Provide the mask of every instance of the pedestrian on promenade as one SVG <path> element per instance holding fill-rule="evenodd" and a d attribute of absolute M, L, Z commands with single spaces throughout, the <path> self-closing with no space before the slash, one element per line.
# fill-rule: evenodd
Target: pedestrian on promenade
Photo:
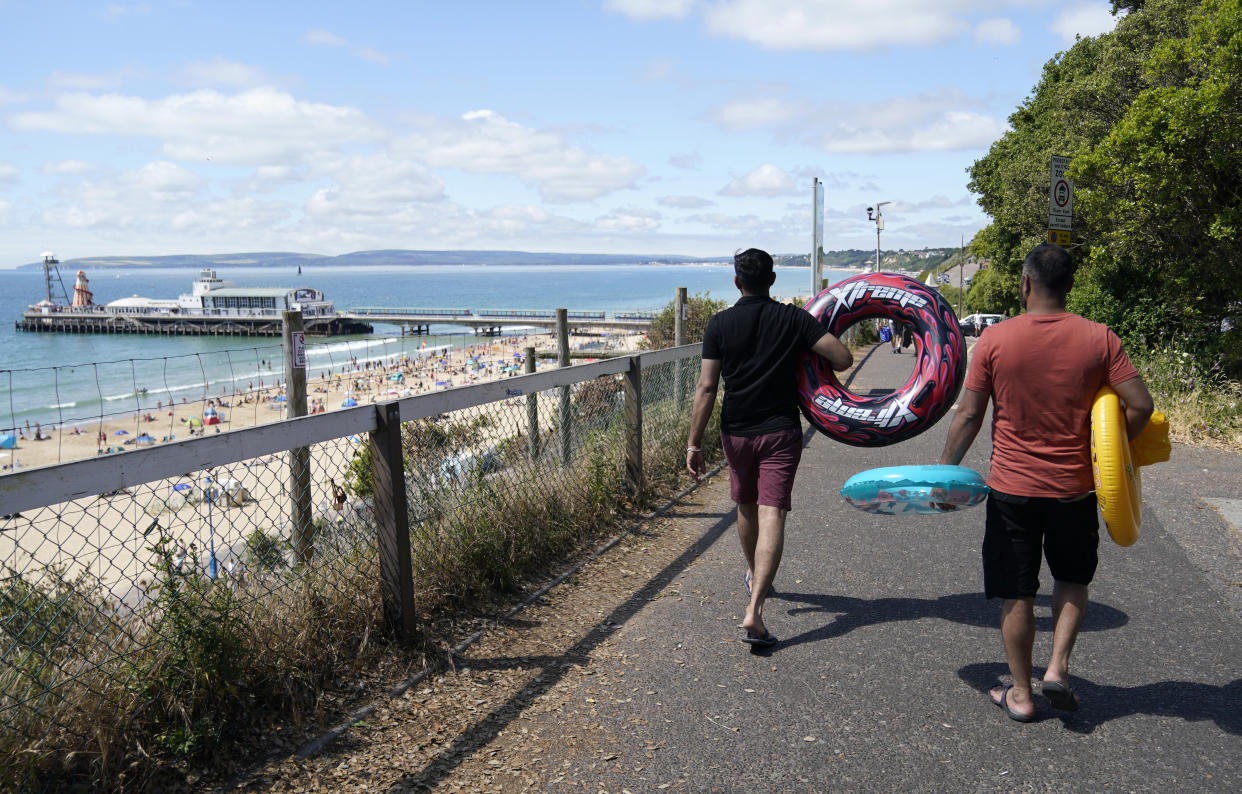
<path fill-rule="evenodd" d="M 1074 265 L 1068 253 L 1058 245 L 1042 244 L 1030 252 L 1023 263 L 1020 297 L 1026 314 L 985 329 L 974 349 L 961 401 L 948 433 L 940 464 L 959 464 L 982 425 L 990 398 L 993 407 L 991 468 L 982 553 L 985 597 L 1001 599 L 1001 632 L 1013 683 L 992 688 L 990 698 L 1014 720 L 1028 723 L 1036 712 L 1031 690 L 1032 654 L 1035 631 L 1033 605 L 1039 582 L 1041 547 L 1054 581 L 1052 600 L 1054 623 L 1051 657 L 1043 675 L 1042 692 L 1056 709 L 1075 711 L 1080 705 L 1069 681 L 1069 660 L 1088 602 L 1088 587 L 1096 571 L 1099 534 L 1090 451 L 1090 412 L 1095 395 L 1104 384 L 1113 387 L 1123 402 L 1129 438 L 1136 438 L 1153 411 L 1152 398 L 1113 330 L 1066 311 L 1064 302 L 1073 282 Z"/>
<path fill-rule="evenodd" d="M 802 450 L 795 367 L 801 353 L 809 349 L 824 358 L 838 372 L 853 364 L 851 352 L 810 314 L 797 306 L 775 302 L 768 294 L 775 277 L 771 255 L 755 248 L 735 255 L 735 284 L 742 295 L 737 303 L 710 318 L 704 334 L 701 371 L 695 393 L 687 451 L 687 469 L 697 482 L 706 468 L 701 446 L 706 427 L 714 408 L 719 380 L 723 375 L 724 391 L 721 416 L 721 441 L 730 468 L 731 498 L 738 505 L 737 528 L 748 567 L 743 579 L 751 596 L 743 622 L 746 642 L 767 648 L 777 642 L 762 620 L 763 606 L 781 559 L 786 516 L 791 507 L 792 485 Z"/>

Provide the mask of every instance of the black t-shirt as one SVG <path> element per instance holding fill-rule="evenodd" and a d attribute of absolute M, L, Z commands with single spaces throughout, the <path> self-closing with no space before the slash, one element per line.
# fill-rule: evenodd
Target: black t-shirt
<path fill-rule="evenodd" d="M 809 312 L 798 307 L 779 303 L 766 296 L 742 296 L 735 305 L 716 314 L 709 320 L 704 336 L 702 354 L 703 359 L 720 360 L 724 389 L 721 423 L 722 432 L 732 435 L 747 436 L 800 428 L 795 366 L 800 353 L 814 345 L 827 332 Z"/>

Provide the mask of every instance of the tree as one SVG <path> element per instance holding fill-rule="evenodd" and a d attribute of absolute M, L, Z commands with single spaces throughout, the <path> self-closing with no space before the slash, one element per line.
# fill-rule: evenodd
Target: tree
<path fill-rule="evenodd" d="M 701 341 L 709 318 L 729 305 L 723 300 L 710 299 L 710 293 L 706 292 L 689 296 L 686 303 L 687 313 L 684 328 L 685 344 Z M 675 346 L 675 301 L 671 301 L 654 318 L 641 345 L 645 349 L 660 349 Z"/>
<path fill-rule="evenodd" d="M 998 298 L 1016 282 L 1024 254 L 1045 238 L 1048 201 L 1048 165 L 1050 154 L 1070 155 L 1076 194 L 1072 252 L 1078 268 L 1069 308 L 1113 327 L 1130 343 L 1163 335 L 1196 354 L 1226 352 L 1240 341 L 1221 331 L 1242 316 L 1242 291 L 1235 283 L 1242 261 L 1242 125 L 1242 0 L 1148 0 L 1115 5 L 1126 12 L 1112 33 L 1082 39 L 1049 61 L 1031 95 L 1010 118 L 1011 128 L 970 170 L 970 186 L 993 221 L 972 242 L 972 248 L 987 257 L 998 276 L 973 286 L 968 302 L 973 307 Z"/>

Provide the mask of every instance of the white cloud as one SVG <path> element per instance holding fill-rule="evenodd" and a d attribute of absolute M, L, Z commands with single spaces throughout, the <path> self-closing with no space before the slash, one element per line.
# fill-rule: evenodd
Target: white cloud
<path fill-rule="evenodd" d="M 724 129 L 732 131 L 740 131 L 773 126 L 779 126 L 795 120 L 806 114 L 806 108 L 794 102 L 774 97 L 737 98 L 711 111 L 711 118 Z"/>
<path fill-rule="evenodd" d="M 206 183 L 202 178 L 183 167 L 167 161 L 156 161 L 133 170 L 104 172 L 92 178 L 76 181 L 59 189 L 62 200 L 42 212 L 42 220 L 49 227 L 63 226 L 72 229 L 95 229 L 110 233 L 128 230 L 149 230 L 163 232 L 172 224 L 175 217 L 203 200 Z"/>
<path fill-rule="evenodd" d="M 249 87 L 273 82 L 261 68 L 222 58 L 216 58 L 211 60 L 192 62 L 183 67 L 180 74 L 182 81 L 191 85 L 206 86 Z"/>
<path fill-rule="evenodd" d="M 1021 38 L 1021 34 L 1017 26 L 1012 20 L 1005 18 L 997 18 L 980 21 L 976 26 L 974 32 L 975 42 L 1010 46 L 1017 44 Z"/>
<path fill-rule="evenodd" d="M 707 29 L 712 33 L 751 41 L 768 49 L 787 50 L 870 50 L 893 45 L 926 45 L 944 41 L 967 30 L 967 23 L 957 13 L 964 2 L 930 3 L 924 0 L 723 0 L 706 6 L 703 13 Z"/>
<path fill-rule="evenodd" d="M 0 105 L 17 103 L 25 101 L 28 97 L 25 95 L 11 90 L 0 84 Z"/>
<path fill-rule="evenodd" d="M 1007 130 L 1006 122 L 975 112 L 946 110 L 922 115 L 906 123 L 887 126 L 859 126 L 843 125 L 821 137 L 821 145 L 827 151 L 846 154 L 877 154 L 920 151 L 948 151 L 985 148 Z"/>
<path fill-rule="evenodd" d="M 448 121 L 430 120 L 425 129 L 408 137 L 397 149 L 436 168 L 453 168 L 475 173 L 514 175 L 535 185 L 546 202 L 557 203 L 590 200 L 620 189 L 631 187 L 644 173 L 643 166 L 627 158 L 588 152 L 567 142 L 556 134 L 527 127 L 510 121 L 489 109 L 467 112 L 460 119 Z"/>
<path fill-rule="evenodd" d="M 719 191 L 721 195 L 732 196 L 755 196 L 770 197 L 790 195 L 796 191 L 796 187 L 791 177 L 773 164 L 763 164 L 745 176 L 733 179 Z"/>
<path fill-rule="evenodd" d="M 650 20 L 666 18 L 683 18 L 688 15 L 695 0 L 605 0 L 604 9 L 620 13 L 635 20 Z"/>
<path fill-rule="evenodd" d="M 304 39 L 308 44 L 320 46 L 332 46 L 341 47 L 348 46 L 349 42 L 345 39 L 333 33 L 323 30 L 308 30 L 304 35 Z"/>
<path fill-rule="evenodd" d="M 980 12 L 994 12 L 998 8 L 1044 3 L 1052 0 L 847 0 L 657 0 L 605 0 L 605 7 L 638 20 L 685 17 L 694 12 L 699 13 L 709 33 L 749 41 L 765 48 L 779 50 L 828 50 L 867 51 L 899 46 L 922 46 L 940 43 L 972 31 L 971 17 Z M 984 28 L 984 35 L 999 35 L 1003 33 L 995 25 Z"/>
<path fill-rule="evenodd" d="M 660 205 L 673 208 L 688 209 L 696 209 L 714 205 L 714 202 L 710 200 L 696 196 L 680 195 L 670 195 L 661 197 L 657 201 Z"/>
<path fill-rule="evenodd" d="M 1005 122 L 980 113 L 983 103 L 953 87 L 916 95 L 887 97 L 875 102 L 846 104 L 776 99 L 767 111 L 762 107 L 763 100 L 737 99 L 712 112 L 723 128 L 737 130 L 744 118 L 751 122 L 748 128 L 767 128 L 778 137 L 806 140 L 830 152 L 862 154 L 981 148 L 989 144 L 1006 130 Z"/>
<path fill-rule="evenodd" d="M 1105 2 L 1094 1 L 1083 3 L 1072 4 L 1061 11 L 1049 27 L 1051 31 L 1058 34 L 1067 42 L 1072 42 L 1079 36 L 1085 37 L 1098 35 L 1112 31 L 1118 19 L 1111 14 L 1110 5 Z"/>
<path fill-rule="evenodd" d="M 318 163 L 318 170 L 333 179 L 336 184 L 317 190 L 306 203 L 307 214 L 313 217 L 334 221 L 384 220 L 395 217 L 411 204 L 436 201 L 444 197 L 443 183 L 419 163 L 382 154 L 348 156 L 331 163 Z"/>
<path fill-rule="evenodd" d="M 64 161 L 46 162 L 42 167 L 42 172 L 46 174 L 50 174 L 73 175 L 87 173 L 95 169 L 94 165 L 78 160 L 62 160 Z"/>
<path fill-rule="evenodd" d="M 20 171 L 15 165 L 6 162 L 0 161 L 0 185 L 16 182 L 20 175 Z"/>
<path fill-rule="evenodd" d="M 348 49 L 357 57 L 375 63 L 387 64 L 392 60 L 389 56 L 371 47 L 356 44 L 330 31 L 316 29 L 307 31 L 304 35 L 304 42 L 316 46 L 328 46 Z"/>
<path fill-rule="evenodd" d="M 699 168 L 702 162 L 702 156 L 697 153 L 684 153 L 670 156 L 668 162 L 675 167 L 686 170 L 695 170 Z"/>
<path fill-rule="evenodd" d="M 108 5 L 100 11 L 100 16 L 109 19 L 118 19 L 125 16 L 134 15 L 144 15 L 150 12 L 150 7 L 145 4 L 120 4 L 114 3 Z"/>
<path fill-rule="evenodd" d="M 121 85 L 132 74 L 127 70 L 109 73 L 93 74 L 61 71 L 57 70 L 50 73 L 47 78 L 48 85 L 55 90 L 78 91 L 95 91 L 115 88 Z"/>
<path fill-rule="evenodd" d="M 271 88 L 257 88 L 229 96 L 210 89 L 153 100 L 114 94 L 103 95 L 71 94 L 58 97 L 55 110 L 15 114 L 11 122 L 18 130 L 125 135 L 143 135 L 163 139 L 163 154 L 174 159 L 201 161 L 208 159 L 228 164 L 253 165 L 291 164 L 315 152 L 334 149 L 345 143 L 379 138 L 380 132 L 361 111 L 348 107 L 298 101 L 288 94 Z"/>
<path fill-rule="evenodd" d="M 12 204 L 9 202 L 4 200 L 0 200 L 0 227 L 8 224 L 12 209 Z"/>
<path fill-rule="evenodd" d="M 639 208 L 621 208 L 608 215 L 597 218 L 595 222 L 595 228 L 612 231 L 652 231 L 660 227 L 661 214 L 655 211 Z"/>

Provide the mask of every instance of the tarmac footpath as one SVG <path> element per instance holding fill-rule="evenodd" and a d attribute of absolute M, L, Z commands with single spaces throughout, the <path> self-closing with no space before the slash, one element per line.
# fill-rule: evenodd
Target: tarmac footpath
<path fill-rule="evenodd" d="M 776 592 L 765 607 L 765 622 L 781 642 L 769 651 L 752 653 L 739 626 L 746 600 L 731 503 L 722 487 L 702 511 L 717 522 L 686 564 L 610 629 L 585 662 L 595 686 L 573 688 L 558 702 L 522 715 L 521 734 L 540 737 L 541 790 L 558 791 L 1218 791 L 1242 791 L 1242 531 L 1228 520 L 1242 500 L 1242 455 L 1175 446 L 1172 462 L 1145 469 L 1144 531 L 1136 545 L 1122 549 L 1108 540 L 1101 524 L 1101 561 L 1070 673 L 1083 705 L 1077 713 L 1057 712 L 1037 693 L 1038 720 L 1030 724 L 1013 723 L 986 696 L 991 685 L 1009 680 L 999 630 L 999 603 L 982 598 L 980 556 L 984 509 L 932 516 L 873 516 L 849 508 L 837 494 L 846 477 L 870 467 L 938 461 L 951 413 L 928 432 L 903 444 L 877 449 L 850 448 L 808 429 Z M 914 358 L 879 345 L 865 355 L 849 386 L 854 392 L 890 391 L 909 376 Z M 1045 567 L 1037 601 L 1036 682 L 1050 649 L 1050 580 Z M 987 473 L 990 442 L 987 423 L 962 463 Z"/>

